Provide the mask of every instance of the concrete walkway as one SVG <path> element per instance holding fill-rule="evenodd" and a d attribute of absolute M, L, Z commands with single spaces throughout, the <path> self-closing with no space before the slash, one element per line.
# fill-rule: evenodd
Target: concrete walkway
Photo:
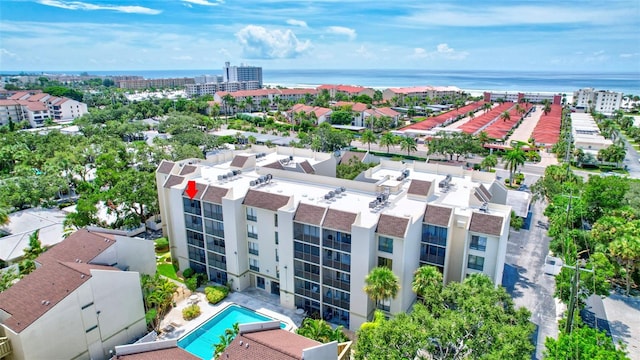
<path fill-rule="evenodd" d="M 640 299 L 613 293 L 608 297 L 603 299 L 605 310 L 614 342 L 621 341 L 626 344 L 627 348 L 628 357 L 633 360 L 640 360 Z"/>
<path fill-rule="evenodd" d="M 517 141 L 528 142 L 532 135 L 533 131 L 537 125 L 540 118 L 542 114 L 542 109 L 540 105 L 535 105 L 536 110 L 531 112 L 525 117 L 520 125 L 516 128 L 511 136 L 507 139 L 506 144 L 510 144 L 512 140 L 513 141 Z"/>
<path fill-rule="evenodd" d="M 285 329 L 291 331 L 296 329 L 301 325 L 304 315 L 296 314 L 295 309 L 287 309 L 280 306 L 278 296 L 269 294 L 263 291 L 253 288 L 244 291 L 231 293 L 221 302 L 215 305 L 208 303 L 205 295 L 202 291 L 198 291 L 193 294 L 197 296 L 197 303 L 201 310 L 201 315 L 194 319 L 189 321 L 184 320 L 182 316 L 182 310 L 186 307 L 191 305 L 191 301 L 188 297 L 178 302 L 174 308 L 167 314 L 160 324 L 161 333 L 159 339 L 178 339 L 195 329 L 230 305 L 235 304 L 243 306 L 271 318 L 279 320 L 286 324 Z"/>

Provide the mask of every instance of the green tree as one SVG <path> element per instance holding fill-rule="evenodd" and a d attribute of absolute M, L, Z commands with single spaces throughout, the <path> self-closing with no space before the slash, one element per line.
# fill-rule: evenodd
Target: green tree
<path fill-rule="evenodd" d="M 400 140 L 400 146 L 402 150 L 406 150 L 407 152 L 407 156 L 409 156 L 411 151 L 417 151 L 417 145 L 416 141 L 413 137 L 407 136 L 402 136 Z"/>
<path fill-rule="evenodd" d="M 443 277 L 441 272 L 436 267 L 428 265 L 424 265 L 417 269 L 414 273 L 414 277 L 412 283 L 412 290 L 421 298 L 423 303 L 427 303 L 431 304 L 439 301 L 439 296 L 443 286 Z M 431 306 L 427 307 L 431 309 Z"/>
<path fill-rule="evenodd" d="M 381 146 L 385 146 L 387 149 L 387 153 L 388 155 L 390 151 L 390 147 L 393 146 L 397 145 L 399 142 L 399 137 L 390 132 L 385 132 L 380 138 L 379 145 Z"/>
<path fill-rule="evenodd" d="M 509 111 L 505 111 L 500 114 L 500 119 L 504 122 L 505 122 L 511 119 Z"/>
<path fill-rule="evenodd" d="M 431 309 L 420 303 L 416 303 L 410 313 L 400 313 L 390 320 L 382 320 L 374 326 L 363 327 L 358 332 L 358 338 L 354 350 L 354 359 L 413 359 L 417 358 L 452 359 L 478 358 L 487 359 L 521 359 L 530 358 L 534 348 L 530 339 L 535 327 L 529 321 L 530 314 L 525 308 L 515 309 L 511 296 L 501 287 L 496 288 L 488 277 L 474 274 L 462 283 L 453 282 L 442 288 L 439 294 L 427 293 L 424 297 L 439 296 L 443 301 L 433 302 Z"/>
<path fill-rule="evenodd" d="M 309 317 L 304 319 L 301 327 L 296 330 L 296 333 L 307 338 L 318 341 L 322 343 L 328 343 L 333 341 L 342 342 L 349 341 L 348 337 L 344 334 L 342 325 L 334 329 L 325 321 L 321 319 L 314 319 Z"/>
<path fill-rule="evenodd" d="M 492 154 L 485 157 L 480 164 L 480 167 L 486 170 L 486 171 L 490 171 L 492 168 L 496 166 L 498 162 L 498 157 L 494 154 Z"/>
<path fill-rule="evenodd" d="M 372 143 L 376 145 L 377 138 L 373 131 L 369 129 L 368 129 L 363 132 L 361 137 L 360 139 L 361 143 L 369 145 L 368 146 L 368 150 L 370 153 L 370 147 Z"/>
<path fill-rule="evenodd" d="M 618 238 L 609 244 L 609 252 L 625 270 L 626 286 L 626 294 L 629 296 L 631 284 L 631 274 L 640 267 L 640 237 L 637 231 L 634 235 L 626 234 Z"/>
<path fill-rule="evenodd" d="M 576 329 L 569 334 L 564 333 L 560 333 L 557 340 L 551 337 L 547 337 L 545 344 L 544 359 L 562 360 L 569 359 L 621 360 L 628 359 L 623 346 L 619 350 L 616 346 L 603 330 L 601 331 L 585 326 Z"/>
<path fill-rule="evenodd" d="M 239 324 L 237 322 L 233 324 L 231 329 L 225 329 L 224 335 L 220 335 L 218 343 L 213 345 L 214 349 L 213 359 L 218 359 L 221 354 L 222 354 L 235 338 L 239 333 Z"/>
<path fill-rule="evenodd" d="M 399 292 L 400 288 L 398 277 L 394 274 L 392 270 L 384 266 L 380 266 L 371 270 L 371 271 L 366 277 L 364 291 L 375 303 L 377 309 L 382 301 L 395 298 Z"/>
<path fill-rule="evenodd" d="M 510 174 L 510 178 L 509 180 L 510 186 L 513 186 L 513 178 L 519 166 L 524 165 L 526 159 L 526 155 L 519 144 L 517 146 L 507 152 L 504 157 L 504 161 L 505 163 L 504 168 L 509 170 Z"/>
<path fill-rule="evenodd" d="M 0 208 L 0 226 L 3 226 L 9 224 L 10 220 L 9 216 L 9 212 L 5 209 L 1 207 Z"/>

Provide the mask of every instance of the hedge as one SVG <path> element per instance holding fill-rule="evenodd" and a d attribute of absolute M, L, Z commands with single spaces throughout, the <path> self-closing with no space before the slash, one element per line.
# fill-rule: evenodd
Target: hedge
<path fill-rule="evenodd" d="M 198 305 L 194 304 L 185 308 L 182 310 L 183 318 L 186 320 L 191 320 L 197 318 L 201 313 L 200 307 Z"/>
<path fill-rule="evenodd" d="M 216 304 L 223 300 L 228 294 L 229 290 L 227 287 L 221 286 L 211 286 L 205 288 L 205 292 L 206 296 L 208 302 L 212 304 Z"/>

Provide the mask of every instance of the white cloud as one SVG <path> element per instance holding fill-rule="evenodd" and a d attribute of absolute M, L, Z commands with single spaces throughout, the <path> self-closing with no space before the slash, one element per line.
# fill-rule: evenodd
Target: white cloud
<path fill-rule="evenodd" d="M 176 56 L 171 58 L 175 60 L 186 61 L 190 61 L 194 59 L 190 56 L 186 55 L 180 55 L 182 56 Z"/>
<path fill-rule="evenodd" d="M 370 51 L 368 49 L 365 45 L 361 45 L 360 47 L 356 49 L 356 53 L 362 57 L 367 59 L 371 59 L 375 58 L 375 55 Z"/>
<path fill-rule="evenodd" d="M 6 49 L 2 48 L 0 48 L 0 58 L 5 56 L 13 58 L 17 58 L 17 54 L 11 52 Z"/>
<path fill-rule="evenodd" d="M 350 28 L 339 26 L 331 26 L 327 28 L 327 32 L 334 34 L 343 35 L 347 36 L 350 40 L 354 40 L 357 36 L 357 34 L 355 30 Z"/>
<path fill-rule="evenodd" d="M 623 53 L 619 54 L 619 57 L 622 58 L 630 58 L 635 57 L 639 55 L 638 53 Z"/>
<path fill-rule="evenodd" d="M 285 22 L 288 24 L 293 26 L 297 26 L 305 28 L 309 27 L 308 26 L 306 22 L 301 20 L 291 19 L 289 19 Z"/>
<path fill-rule="evenodd" d="M 224 3 L 224 0 L 217 0 L 213 1 L 203 0 L 183 0 L 183 2 L 199 5 L 206 6 L 217 6 Z"/>
<path fill-rule="evenodd" d="M 140 6 L 103 5 L 97 5 L 84 2 L 76 1 L 43 0 L 38 0 L 39 4 L 70 10 L 107 10 L 128 13 L 155 15 L 159 14 L 163 11 Z"/>
<path fill-rule="evenodd" d="M 469 53 L 465 51 L 457 51 L 445 43 L 437 44 L 435 51 L 431 52 L 423 48 L 414 48 L 413 51 L 412 57 L 417 58 L 439 58 L 455 60 L 461 60 L 467 57 Z"/>
<path fill-rule="evenodd" d="M 242 46 L 244 55 L 248 58 L 269 59 L 295 58 L 309 50 L 311 46 L 310 41 L 299 41 L 295 34 L 290 30 L 270 30 L 260 26 L 248 25 L 235 34 Z"/>

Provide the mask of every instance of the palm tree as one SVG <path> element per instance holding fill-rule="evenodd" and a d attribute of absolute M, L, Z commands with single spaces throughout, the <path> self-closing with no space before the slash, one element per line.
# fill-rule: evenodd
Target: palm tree
<path fill-rule="evenodd" d="M 392 299 L 396 297 L 400 289 L 398 277 L 394 274 L 392 270 L 384 266 L 380 266 L 371 270 L 371 271 L 366 277 L 364 291 L 375 303 L 377 309 L 381 301 L 388 299 Z"/>
<path fill-rule="evenodd" d="M 228 116 L 230 112 L 231 104 L 234 103 L 235 103 L 235 98 L 230 94 L 225 94 L 222 98 L 223 101 L 225 106 L 225 115 Z"/>
<path fill-rule="evenodd" d="M 509 183 L 511 187 L 513 184 L 513 178 L 515 173 L 520 165 L 524 165 L 526 159 L 526 155 L 524 151 L 521 147 L 521 145 L 517 145 L 516 147 L 506 153 L 504 157 L 504 161 L 505 163 L 504 168 L 510 170 L 510 176 Z"/>
<path fill-rule="evenodd" d="M 328 343 L 333 341 L 344 342 L 349 340 L 342 330 L 343 326 L 338 326 L 335 330 L 325 321 L 321 319 L 305 318 L 300 328 L 296 330 L 296 334 L 324 343 Z"/>
<path fill-rule="evenodd" d="M 516 104 L 515 109 L 516 113 L 520 115 L 521 117 L 525 112 L 526 110 L 520 104 Z"/>
<path fill-rule="evenodd" d="M 640 261 L 640 237 L 627 234 L 624 234 L 623 236 L 615 240 L 609 244 L 609 253 L 617 260 L 619 264 L 625 267 L 626 277 L 626 294 L 629 295 L 630 289 L 631 276 L 635 268 L 639 267 Z"/>
<path fill-rule="evenodd" d="M 485 114 L 486 113 L 490 110 L 492 109 L 492 104 L 488 102 L 486 103 L 482 106 L 483 110 L 485 110 Z"/>
<path fill-rule="evenodd" d="M 510 116 L 509 111 L 505 111 L 501 113 L 500 118 L 501 120 L 502 118 L 503 122 L 505 122 L 509 120 L 510 120 Z"/>
<path fill-rule="evenodd" d="M 484 158 L 480 164 L 481 168 L 485 169 L 485 170 L 489 171 L 494 167 L 497 165 L 498 159 L 496 155 L 492 154 Z"/>
<path fill-rule="evenodd" d="M 475 118 L 475 112 L 473 111 L 469 111 L 467 115 L 471 121 L 472 120 Z"/>
<path fill-rule="evenodd" d="M 7 210 L 3 208 L 0 208 L 0 226 L 6 225 L 8 224 L 10 220 L 9 218 L 9 214 Z"/>
<path fill-rule="evenodd" d="M 480 143 L 483 148 L 490 140 L 490 138 L 487 132 L 483 130 L 477 136 L 478 140 Z"/>
<path fill-rule="evenodd" d="M 399 143 L 398 142 L 398 137 L 390 132 L 385 132 L 381 137 L 379 143 L 380 146 L 386 146 L 387 148 L 387 154 L 389 154 L 390 148 L 390 146 L 394 146 Z"/>
<path fill-rule="evenodd" d="M 377 137 L 376 136 L 373 132 L 373 131 L 368 129 L 363 132 L 361 137 L 360 140 L 363 144 L 368 144 L 368 150 L 370 153 L 370 147 L 372 143 L 376 144 Z"/>
<path fill-rule="evenodd" d="M 266 112 L 270 104 L 270 103 L 269 99 L 265 98 L 263 98 L 260 102 L 261 110 L 264 112 Z"/>
<path fill-rule="evenodd" d="M 414 273 L 414 278 L 412 282 L 412 290 L 423 299 L 431 295 L 439 294 L 442 288 L 443 280 L 442 273 L 434 266 L 427 265 L 419 267 Z"/>
<path fill-rule="evenodd" d="M 544 99 L 543 102 L 543 113 L 544 115 L 548 115 L 548 114 L 551 110 L 551 105 L 548 99 Z"/>
<path fill-rule="evenodd" d="M 417 151 L 417 145 L 416 141 L 413 137 L 407 136 L 403 136 L 400 140 L 400 145 L 402 150 L 406 150 L 407 151 L 407 155 L 409 156 L 411 151 Z"/>

